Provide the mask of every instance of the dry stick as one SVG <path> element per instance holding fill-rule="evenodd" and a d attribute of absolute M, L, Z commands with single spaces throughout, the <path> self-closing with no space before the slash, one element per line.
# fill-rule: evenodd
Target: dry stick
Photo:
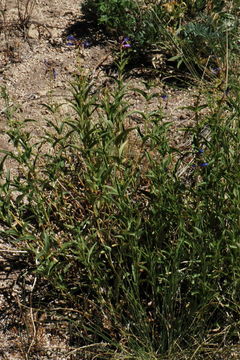
<path fill-rule="evenodd" d="M 5 113 L 5 111 L 9 109 L 9 107 L 10 109 L 13 104 L 13 102 L 12 104 L 11 102 L 8 106 L 0 110 L 0 114 Z"/>
<path fill-rule="evenodd" d="M 109 57 L 112 54 L 110 53 L 106 55 L 102 58 L 101 59 L 97 65 L 95 67 L 92 72 L 92 81 L 90 83 L 91 85 L 94 81 L 94 78 L 97 78 L 99 75 L 101 71 L 101 68 L 100 68 L 103 64 Z M 97 73 L 96 71 L 99 69 L 99 70 Z"/>
<path fill-rule="evenodd" d="M 0 254 L 2 252 L 17 253 L 27 253 L 27 251 L 16 250 L 4 249 L 0 249 Z"/>
<path fill-rule="evenodd" d="M 72 351 L 71 351 L 65 355 L 67 356 L 71 355 L 78 351 L 86 349 L 97 346 L 104 346 L 104 347 L 111 344 L 107 343 L 95 343 L 93 344 L 87 345 L 77 348 Z"/>
<path fill-rule="evenodd" d="M 228 85 L 229 69 L 229 42 L 228 31 L 226 31 L 226 68 L 225 83 L 225 91 L 227 91 Z"/>
<path fill-rule="evenodd" d="M 33 291 L 35 287 L 37 279 L 37 277 L 35 277 L 34 280 L 31 290 L 30 295 L 30 315 L 33 328 L 33 330 L 32 339 L 30 344 L 26 353 L 26 360 L 30 359 L 29 358 L 29 354 L 33 345 L 35 341 L 36 335 L 36 328 L 34 319 L 33 314 L 32 299 Z"/>
<path fill-rule="evenodd" d="M 103 66 L 103 63 L 107 60 L 110 55 L 110 53 L 106 55 L 105 55 L 95 67 L 94 70 L 95 72 L 102 64 Z"/>

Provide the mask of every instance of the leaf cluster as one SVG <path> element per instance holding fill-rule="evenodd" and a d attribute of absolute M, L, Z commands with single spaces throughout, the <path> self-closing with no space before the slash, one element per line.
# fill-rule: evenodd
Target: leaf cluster
<path fill-rule="evenodd" d="M 238 26 L 238 8 L 236 3 L 232 5 L 228 2 L 224 1 L 208 0 L 169 1 L 141 0 L 86 0 L 83 4 L 82 9 L 86 16 L 92 17 L 97 24 L 104 29 L 105 33 L 110 37 L 118 41 L 122 38 L 126 37 L 130 38 L 131 48 L 126 50 L 132 61 L 136 63 L 141 60 L 142 64 L 143 63 L 157 51 L 161 54 L 165 55 L 167 60 L 174 60 L 179 68 L 183 63 L 192 74 L 203 73 L 206 66 L 211 73 L 210 67 L 224 68 L 227 43 L 226 37 L 237 40 Z M 208 62 L 211 58 L 211 64 Z"/>

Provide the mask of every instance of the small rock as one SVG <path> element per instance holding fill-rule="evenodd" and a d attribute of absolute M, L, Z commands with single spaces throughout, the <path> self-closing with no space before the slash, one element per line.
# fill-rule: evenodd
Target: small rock
<path fill-rule="evenodd" d="M 32 39 L 38 39 L 39 37 L 39 32 L 34 24 L 31 24 L 28 31 L 28 37 Z"/>

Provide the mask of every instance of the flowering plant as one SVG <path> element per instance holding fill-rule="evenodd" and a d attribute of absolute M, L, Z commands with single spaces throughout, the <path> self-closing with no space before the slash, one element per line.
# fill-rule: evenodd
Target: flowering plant
<path fill-rule="evenodd" d="M 228 36 L 232 36 L 236 21 L 236 16 L 226 13 L 233 11 L 227 6 L 224 7 L 224 1 L 214 0 L 203 0 L 199 1 L 193 0 L 166 1 L 156 2 L 156 0 L 85 0 L 82 7 L 83 12 L 89 17 L 90 15 L 97 25 L 102 27 L 107 35 L 116 40 L 122 37 L 134 39 L 134 44 L 127 41 L 120 46 L 123 48 L 132 48 L 128 56 L 141 59 L 144 63 L 144 58 L 149 59 L 149 55 L 154 57 L 153 53 L 157 50 L 159 53 L 164 54 L 166 59 L 177 63 L 178 67 L 183 63 L 190 69 L 201 70 L 206 72 L 206 63 L 211 76 L 219 76 L 219 71 L 211 70 L 222 68 L 221 64 L 224 52 L 225 43 L 221 39 L 226 37 L 226 31 L 228 31 Z M 215 61 L 208 61 L 209 57 Z M 231 26 L 230 33 L 228 27 Z"/>

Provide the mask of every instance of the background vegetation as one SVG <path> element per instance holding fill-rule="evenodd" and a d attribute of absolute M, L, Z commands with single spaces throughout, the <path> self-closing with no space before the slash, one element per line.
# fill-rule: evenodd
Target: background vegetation
<path fill-rule="evenodd" d="M 93 19 L 105 32 L 109 36 L 116 39 L 120 37 L 129 37 L 132 48 L 129 54 L 133 61 L 147 59 L 157 53 L 162 55 L 162 61 L 172 61 L 176 62 L 178 67 L 184 64 L 192 72 L 196 74 L 207 70 L 211 75 L 211 70 L 221 69 L 225 63 L 223 60 L 227 45 L 232 50 L 237 48 L 238 20 L 237 14 L 239 3 L 231 1 L 200 0 L 176 1 L 136 0 L 85 0 L 82 8 L 84 12 L 88 17 Z"/>
<path fill-rule="evenodd" d="M 78 340 L 84 347 L 89 357 L 88 346 L 98 344 L 93 358 L 140 359 L 177 358 L 199 359 L 210 342 L 213 349 L 239 341 L 240 248 L 239 244 L 240 216 L 239 160 L 240 118 L 239 78 L 235 61 L 238 4 L 210 1 L 164 2 L 160 5 L 155 2 L 140 2 L 123 0 L 95 1 L 87 0 L 84 8 L 96 16 L 96 22 L 104 25 L 108 34 L 130 38 L 120 42 L 116 77 L 112 77 L 113 85 L 104 89 L 82 72 L 73 82 L 71 104 L 74 114 L 65 118 L 59 117 L 58 106 L 47 104 L 47 108 L 54 116 L 55 120 L 47 120 L 48 129 L 36 143 L 25 125 L 29 120 L 20 123 L 11 109 L 6 89 L 2 88 L 2 96 L 6 101 L 5 114 L 9 122 L 8 137 L 15 150 L 2 152 L 0 198 L 0 216 L 5 236 L 21 244 L 27 249 L 35 264 L 34 272 L 37 276 L 48 280 L 52 287 L 52 296 L 58 296 L 79 311 L 79 316 L 71 324 Z M 205 82 L 203 74 L 199 86 L 199 95 L 191 109 L 195 114 L 195 125 L 186 129 L 192 141 L 187 149 L 181 150 L 172 147 L 169 133 L 170 123 L 164 122 L 161 106 L 148 113 L 133 111 L 129 99 L 130 92 L 125 69 L 132 56 L 158 47 L 162 50 L 195 69 L 205 60 L 201 72 L 211 71 L 209 60 L 215 58 L 211 66 L 219 67 L 213 81 Z M 17 175 L 3 169 L 8 158 L 14 161 L 18 169 Z M 146 90 L 134 89 L 147 101 L 150 97 Z M 216 86 L 221 71 L 220 88 Z M 211 92 L 202 91 L 207 85 Z"/>

